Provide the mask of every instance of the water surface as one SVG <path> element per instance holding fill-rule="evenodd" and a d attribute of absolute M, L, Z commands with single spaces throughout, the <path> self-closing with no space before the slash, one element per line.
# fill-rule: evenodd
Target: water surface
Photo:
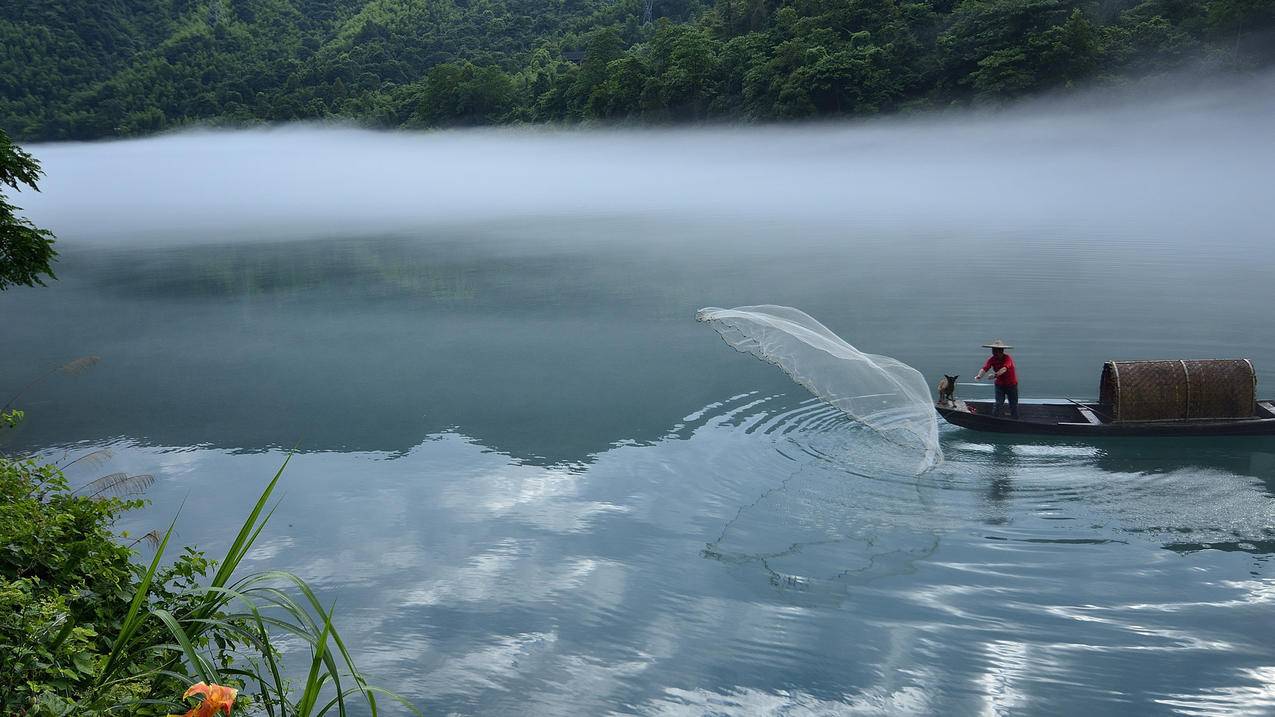
<path fill-rule="evenodd" d="M 177 538 L 218 553 L 238 517 L 295 445 L 279 510 L 248 563 L 296 571 L 337 603 L 341 629 L 367 671 L 435 714 L 1263 714 L 1275 710 L 1275 442 L 1263 439 L 1076 441 L 1003 438 L 943 427 L 944 464 L 918 477 L 891 448 L 811 398 L 771 367 L 734 352 L 691 317 L 699 306 L 776 303 L 801 307 L 863 350 L 897 356 L 930 376 L 976 373 L 987 339 L 1012 341 L 1025 397 L 1093 397 L 1103 359 L 1250 356 L 1265 387 L 1275 386 L 1273 303 L 1271 95 L 1220 94 L 1152 103 L 882 125 L 666 133 L 372 135 L 339 129 L 184 135 L 133 143 L 35 147 L 49 174 L 44 195 L 21 200 L 62 238 L 58 283 L 0 295 L 0 356 L 0 387 L 9 392 L 43 368 L 90 352 L 104 358 L 90 373 L 47 381 L 22 399 L 29 420 L 8 444 L 58 457 L 111 446 L 109 469 L 156 474 L 150 507 L 126 519 L 132 530 L 161 526 L 185 502 Z M 76 483 L 101 474 L 74 466 Z"/>

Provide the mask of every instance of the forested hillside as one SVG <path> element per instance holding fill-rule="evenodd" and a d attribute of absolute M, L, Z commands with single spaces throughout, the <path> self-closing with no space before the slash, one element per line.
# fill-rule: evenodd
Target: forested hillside
<path fill-rule="evenodd" d="M 248 123 L 343 117 L 390 128 L 597 119 L 624 121 L 769 120 L 831 115 L 860 115 L 1003 99 L 1085 83 L 1114 83 L 1191 66 L 1218 72 L 1247 72 L 1275 62 L 1275 0 L 960 0 L 282 0 L 10 0 L 0 5 L 0 128 L 21 140 L 81 139 L 146 133 L 194 122 Z"/>

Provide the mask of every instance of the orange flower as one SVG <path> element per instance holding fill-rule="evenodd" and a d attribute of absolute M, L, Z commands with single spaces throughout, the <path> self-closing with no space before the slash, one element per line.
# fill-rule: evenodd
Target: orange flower
<path fill-rule="evenodd" d="M 231 714 L 232 707 L 237 695 L 236 689 L 216 684 L 208 684 L 201 681 L 191 686 L 183 696 L 183 700 L 195 694 L 203 695 L 204 699 L 198 704 L 180 717 L 212 717 L 219 711 L 223 711 L 227 717 Z"/>

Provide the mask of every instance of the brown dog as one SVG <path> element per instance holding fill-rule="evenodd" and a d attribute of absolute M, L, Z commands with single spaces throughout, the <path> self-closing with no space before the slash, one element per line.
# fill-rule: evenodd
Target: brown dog
<path fill-rule="evenodd" d="M 957 380 L 960 375 L 954 376 L 944 375 L 944 377 L 938 384 L 939 404 L 946 406 L 954 406 L 954 393 Z"/>

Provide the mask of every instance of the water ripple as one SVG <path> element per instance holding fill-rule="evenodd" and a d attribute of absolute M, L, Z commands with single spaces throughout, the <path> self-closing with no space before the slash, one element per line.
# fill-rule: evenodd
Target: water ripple
<path fill-rule="evenodd" d="M 400 454 L 314 454 L 297 456 L 288 471 L 302 476 L 249 560 L 296 571 L 345 604 L 342 636 L 377 679 L 441 713 L 818 715 L 1131 713 L 1161 711 L 1203 715 L 1270 712 L 1274 583 L 1260 541 L 1274 522 L 1262 460 L 1235 457 L 1263 447 L 1244 444 L 1173 454 L 1159 467 L 1144 444 L 1010 441 L 945 429 L 946 462 L 918 477 L 897 449 L 822 404 L 782 394 L 745 393 L 712 403 L 675 424 L 658 441 L 617 443 L 583 461 L 546 466 L 526 464 L 456 432 L 439 434 Z M 158 505 L 176 508 L 195 475 L 262 475 L 282 457 L 195 450 L 180 454 L 115 442 L 121 469 L 160 475 L 152 494 Z M 247 494 L 257 484 L 234 478 L 209 501 Z"/>

